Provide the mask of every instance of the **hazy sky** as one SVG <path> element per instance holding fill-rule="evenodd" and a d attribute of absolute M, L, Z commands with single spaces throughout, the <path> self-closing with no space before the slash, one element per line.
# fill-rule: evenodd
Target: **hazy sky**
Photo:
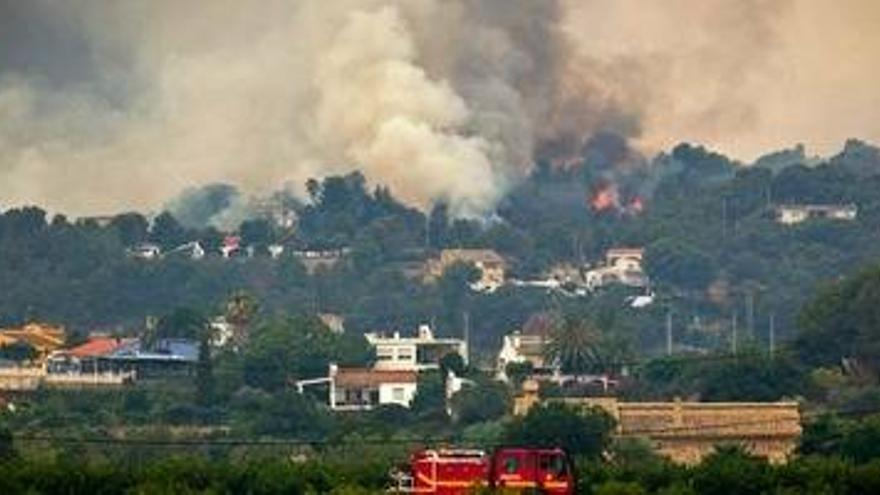
<path fill-rule="evenodd" d="M 849 136 L 880 143 L 880 1 L 860 0 L 267 0 L 260 1 L 0 0 L 0 184 L 0 207 L 31 202 L 75 214 L 155 208 L 187 187 L 212 182 L 230 182 L 249 192 L 265 192 L 289 185 L 297 191 L 308 177 L 361 169 L 371 181 L 390 184 L 396 193 L 417 206 L 446 198 L 460 213 L 483 214 L 528 170 L 535 155 L 565 161 L 593 131 L 608 130 L 624 135 L 647 153 L 687 140 L 703 143 L 748 162 L 761 153 L 803 142 L 811 153 L 833 154 Z"/>
<path fill-rule="evenodd" d="M 647 99 L 644 144 L 664 148 L 683 140 L 699 141 L 741 159 L 750 160 L 771 149 L 802 142 L 811 150 L 821 154 L 834 153 L 849 136 L 880 142 L 880 2 L 872 0 L 774 0 L 770 1 L 684 0 L 644 1 L 632 0 L 593 0 L 585 2 L 572 1 L 574 14 L 569 18 L 569 29 L 576 33 L 580 48 L 591 55 L 611 60 L 629 57 L 642 61 L 633 71 L 644 71 L 637 76 L 652 80 L 657 94 Z"/>

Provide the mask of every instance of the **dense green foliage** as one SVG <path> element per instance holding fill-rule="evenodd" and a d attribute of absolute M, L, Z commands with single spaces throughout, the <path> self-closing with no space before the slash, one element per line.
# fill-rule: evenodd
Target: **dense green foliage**
<path fill-rule="evenodd" d="M 617 337 L 625 335 L 638 351 L 652 352 L 663 346 L 662 328 L 667 309 L 673 310 L 677 343 L 702 348 L 726 347 L 732 318 L 738 314 L 742 340 L 765 341 L 772 313 L 779 340 L 795 335 L 795 313 L 820 283 L 840 276 L 880 255 L 880 159 L 875 149 L 855 141 L 823 165 L 807 167 L 793 162 L 779 168 L 768 159 L 746 168 L 704 148 L 683 144 L 640 169 L 618 171 L 598 140 L 585 150 L 583 161 L 564 171 L 540 165 L 529 178 L 507 194 L 492 221 L 452 219 L 447 205 L 440 203 L 427 215 L 399 203 L 385 187 L 370 191 L 360 173 L 308 182 L 308 202 L 286 201 L 298 212 L 299 223 L 292 232 L 261 218 L 250 219 L 237 229 L 245 244 L 256 247 L 256 257 L 225 260 L 216 255 L 223 234 L 198 221 L 230 201 L 231 192 L 222 186 L 208 186 L 193 206 L 175 209 L 184 222 L 165 212 L 150 221 L 138 213 L 122 213 L 106 223 L 85 219 L 72 222 L 60 215 L 50 219 L 38 207 L 11 209 L 0 215 L 0 280 L 9 281 L 0 295 L 0 325 L 38 319 L 57 321 L 77 330 L 114 329 L 122 333 L 134 333 L 146 316 L 166 314 L 179 305 L 209 310 L 237 290 L 251 291 L 267 312 L 303 313 L 332 312 L 344 315 L 350 329 L 404 328 L 432 319 L 442 334 L 457 335 L 463 330 L 463 313 L 469 313 L 475 350 L 490 353 L 500 342 L 500 335 L 522 325 L 530 315 L 560 303 L 538 289 L 506 288 L 494 294 L 469 294 L 459 273 L 431 287 L 403 275 L 438 249 L 446 247 L 490 247 L 511 259 L 513 275 L 532 278 L 557 262 L 598 260 L 606 248 L 617 245 L 639 245 L 647 247 L 647 265 L 663 303 L 637 312 L 623 306 L 619 294 L 602 305 L 618 313 Z M 773 222 L 772 204 L 825 202 L 857 204 L 859 213 L 855 222 L 813 221 L 788 228 Z M 298 260 L 288 255 L 272 260 L 265 249 L 269 242 L 283 242 L 290 248 L 352 248 L 348 261 L 310 275 Z M 594 185 L 615 176 L 624 200 L 638 193 L 646 204 L 643 214 L 590 210 L 587 199 Z M 154 241 L 167 250 L 198 239 L 210 254 L 203 260 L 190 260 L 179 251 L 156 262 L 127 257 L 126 249 L 145 241 Z M 565 305 L 593 304 L 566 300 Z"/>
<path fill-rule="evenodd" d="M 505 443 L 563 446 L 580 458 L 581 493 L 880 493 L 880 422 L 870 415 L 880 410 L 877 376 L 880 369 L 880 268 L 851 275 L 880 254 L 880 159 L 874 149 L 855 141 L 826 164 L 743 167 L 703 148 L 683 144 L 656 159 L 650 169 L 622 174 L 588 149 L 581 164 L 562 171 L 542 166 L 506 196 L 493 220 L 451 219 L 448 205 L 439 202 L 427 215 L 399 203 L 386 188 L 369 189 L 360 174 L 308 182 L 309 202 L 294 202 L 300 220 L 296 230 L 283 229 L 264 218 L 249 219 L 237 229 L 245 244 L 255 246 L 255 256 L 225 259 L 215 254 L 224 234 L 198 220 L 208 213 L 192 209 L 179 220 L 166 211 L 150 221 L 138 213 L 119 214 L 108 222 L 51 218 L 37 208 L 11 209 L 0 215 L 0 326 L 42 319 L 66 324 L 79 337 L 92 329 L 143 337 L 146 343 L 176 336 L 200 341 L 199 360 L 191 376 L 138 383 L 135 387 L 110 391 L 39 391 L 0 413 L 0 493 L 53 493 L 209 493 L 303 493 L 370 493 L 381 489 L 388 467 L 417 445 L 442 442 L 487 447 Z M 325 376 L 331 363 L 366 366 L 374 359 L 362 335 L 364 330 L 407 329 L 430 320 L 441 335 L 461 336 L 468 327 L 477 365 L 486 363 L 503 336 L 537 315 L 551 315 L 549 359 L 567 372 L 620 375 L 619 394 L 628 399 L 668 399 L 676 396 L 710 401 L 798 399 L 811 411 L 838 411 L 808 423 L 799 459 L 777 468 L 736 451 L 723 450 L 695 468 L 674 467 L 656 458 L 647 445 L 611 441 L 612 420 L 597 411 L 582 414 L 557 404 L 536 407 L 524 418 L 509 417 L 512 389 L 454 355 L 444 358 L 441 372 L 421 373 L 413 408 L 383 407 L 358 416 L 334 414 L 325 406 L 328 387 L 317 385 L 297 394 L 296 380 Z M 643 245 L 658 301 L 644 309 L 627 307 L 631 289 L 611 286 L 582 298 L 525 287 L 505 287 L 489 295 L 469 290 L 478 273 L 469 265 L 454 266 L 432 285 L 411 276 L 412 267 L 446 247 L 491 247 L 509 258 L 514 277 L 538 277 L 556 263 L 598 260 L 608 247 Z M 773 222 L 773 203 L 856 203 L 860 214 L 855 222 L 814 221 L 787 227 Z M 646 211 L 594 211 L 587 200 L 597 181 L 616 179 L 623 199 L 643 194 Z M 351 249 L 337 265 L 309 270 L 293 255 L 272 260 L 266 247 L 276 241 L 297 249 Z M 205 259 L 190 259 L 178 252 L 153 261 L 129 256 L 127 250 L 149 240 L 167 251 L 197 238 L 211 252 Z M 222 314 L 237 338 L 224 350 L 211 349 L 209 318 Z M 192 440 L 200 461 L 165 460 L 176 439 Z M 329 311 L 346 317 L 346 333 L 335 334 L 313 315 Z M 252 459 L 246 444 L 260 438 L 277 448 L 268 461 Z M 22 361 L 34 356 L 33 348 L 17 345 L 0 349 L 0 358 Z M 673 326 L 676 355 L 652 360 L 664 348 L 667 317 Z M 461 393 L 444 400 L 449 370 L 467 381 Z M 516 388 L 531 369 L 511 364 L 507 370 Z M 779 342 L 773 354 L 767 347 L 772 314 Z M 210 201 L 223 203 L 231 192 L 221 188 L 208 191 Z M 565 395 L 583 390 L 545 390 L 545 395 Z M 159 316 L 156 324 L 143 325 L 146 316 Z"/>
<path fill-rule="evenodd" d="M 595 460 L 599 458 L 605 450 L 610 440 L 610 435 L 614 425 L 614 419 L 600 409 L 581 411 L 561 403 L 552 402 L 534 407 L 524 416 L 511 421 L 507 426 L 505 438 L 510 444 L 555 447 L 561 447 L 572 455 Z"/>
<path fill-rule="evenodd" d="M 333 448 L 316 452 L 307 449 L 299 453 L 282 450 L 273 454 L 255 453 L 237 461 L 215 460 L 193 454 L 168 456 L 136 463 L 118 458 L 99 462 L 61 455 L 56 459 L 36 459 L 22 458 L 0 461 L 0 492 L 46 494 L 54 493 L 77 494 L 167 493 L 336 494 L 382 494 L 388 482 L 386 474 L 393 461 L 375 452 L 371 446 L 351 445 L 345 447 L 349 455 L 359 456 L 359 462 L 349 463 L 350 457 Z M 807 456 L 782 466 L 772 466 L 735 448 L 722 449 L 694 467 L 677 466 L 655 459 L 639 459 L 635 462 L 599 462 L 582 458 L 577 463 L 578 493 L 588 495 L 689 494 L 738 494 L 793 493 L 807 495 L 863 495 L 880 491 L 880 462 L 877 458 L 861 461 L 830 456 Z"/>
<path fill-rule="evenodd" d="M 801 314 L 800 322 L 803 332 L 799 337 L 797 343 L 803 358 L 810 363 L 819 365 L 838 364 L 845 358 L 856 359 L 875 373 L 880 369 L 880 290 L 880 266 L 874 266 L 843 282 L 826 287 L 815 300 Z"/>

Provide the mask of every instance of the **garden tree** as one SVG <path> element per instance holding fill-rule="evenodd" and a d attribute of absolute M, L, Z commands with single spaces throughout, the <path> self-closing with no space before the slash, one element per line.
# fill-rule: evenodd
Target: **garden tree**
<path fill-rule="evenodd" d="M 535 241 L 519 229 L 515 228 L 509 224 L 499 222 L 488 225 L 481 234 L 478 244 L 492 249 L 514 259 L 529 260 L 534 257 Z M 529 268 L 528 263 L 525 267 Z"/>
<path fill-rule="evenodd" d="M 130 212 L 117 215 L 113 217 L 108 227 L 115 232 L 120 242 L 126 246 L 133 246 L 143 242 L 147 239 L 149 228 L 149 223 L 143 215 L 135 212 Z"/>
<path fill-rule="evenodd" d="M 601 409 L 589 409 L 582 411 L 580 409 L 557 402 L 551 402 L 533 406 L 525 416 L 516 418 L 507 425 L 505 439 L 508 443 L 522 445 L 564 448 L 569 454 L 595 459 L 600 458 L 610 442 L 610 436 L 615 424 L 614 419 Z"/>
<path fill-rule="evenodd" d="M 843 437 L 840 441 L 838 454 L 859 463 L 866 462 L 871 460 L 880 459 L 880 415 L 875 414 L 856 422 L 850 423 L 846 429 Z"/>
<path fill-rule="evenodd" d="M 346 333 L 341 335 L 334 333 L 315 317 L 295 316 L 272 318 L 256 328 L 242 354 L 244 379 L 247 385 L 270 391 L 276 391 L 289 385 L 293 380 L 326 376 L 330 362 L 343 366 L 366 366 L 372 359 L 371 350 L 363 336 Z"/>
<path fill-rule="evenodd" d="M 172 214 L 166 211 L 160 214 L 153 220 L 153 224 L 148 238 L 153 242 L 161 246 L 165 250 L 172 249 L 186 242 L 187 242 L 187 230 L 176 220 Z"/>
<path fill-rule="evenodd" d="M 806 391 L 804 374 L 787 355 L 772 356 L 760 351 L 748 351 L 735 356 L 719 356 L 716 360 L 708 359 L 699 365 L 698 376 L 694 377 L 697 381 L 701 399 L 709 401 L 773 401 L 795 396 Z"/>
<path fill-rule="evenodd" d="M 462 390 L 452 396 L 450 402 L 453 420 L 464 425 L 495 420 L 504 416 L 511 408 L 511 395 L 507 386 L 497 381 L 483 378 L 477 380 L 476 385 L 465 385 Z"/>
<path fill-rule="evenodd" d="M 531 361 L 525 361 L 523 362 L 514 362 L 508 363 L 505 367 L 505 374 L 510 382 L 512 387 L 516 390 L 520 389 L 524 381 L 534 373 L 534 366 Z"/>
<path fill-rule="evenodd" d="M 199 341 L 199 345 L 198 360 L 196 366 L 196 400 L 197 404 L 203 407 L 210 406 L 213 402 L 215 396 L 214 389 L 214 381 L 210 332 L 202 332 Z"/>
<path fill-rule="evenodd" d="M 0 232 L 3 236 L 26 238 L 32 238 L 45 231 L 47 226 L 46 221 L 46 212 L 40 208 L 31 206 L 20 208 L 14 208 L 6 211 L 0 223 Z"/>
<path fill-rule="evenodd" d="M 219 253 L 224 241 L 225 234 L 221 232 L 214 226 L 207 226 L 197 232 L 198 241 L 204 250 L 208 253 Z"/>
<path fill-rule="evenodd" d="M 159 318 L 154 335 L 147 335 L 146 339 L 149 345 L 160 339 L 179 338 L 194 340 L 198 340 L 204 335 L 208 333 L 209 323 L 204 314 L 197 310 L 187 307 L 177 307 L 170 313 Z"/>
<path fill-rule="evenodd" d="M 798 453 L 805 455 L 841 455 L 841 443 L 852 426 L 852 422 L 844 419 L 834 414 L 822 414 L 816 419 L 805 424 L 798 448 Z"/>
<path fill-rule="evenodd" d="M 0 425 L 0 463 L 11 460 L 17 457 L 17 453 L 12 432 L 6 425 Z"/>
<path fill-rule="evenodd" d="M 431 370 L 419 373 L 417 385 L 417 391 L 410 407 L 418 417 L 425 420 L 445 420 L 447 416 L 446 411 L 446 394 L 444 378 L 439 370 Z"/>
<path fill-rule="evenodd" d="M 255 389 L 243 389 L 231 400 L 234 411 L 234 424 L 244 433 L 250 435 L 266 435 L 303 440 L 321 441 L 334 431 L 335 425 L 332 417 L 325 406 L 294 390 L 284 390 L 271 394 Z"/>
<path fill-rule="evenodd" d="M 722 447 L 705 459 L 693 476 L 692 481 L 694 490 L 701 495 L 726 495 L 730 494 L 745 495 L 769 493 L 773 482 L 770 467 L 765 460 L 748 454 L 739 447 Z"/>
<path fill-rule="evenodd" d="M 366 190 L 366 180 L 361 173 L 356 172 L 343 176 L 327 177 L 322 182 L 311 181 L 306 185 L 312 201 L 301 210 L 299 220 L 299 238 L 309 245 L 327 247 L 350 246 L 362 230 L 368 228 L 375 220 L 391 218 L 401 222 L 411 239 L 419 239 L 419 246 L 424 236 L 425 217 L 421 213 L 398 202 L 386 187 L 378 187 L 371 193 Z"/>
<path fill-rule="evenodd" d="M 646 489 L 636 482 L 631 482 L 615 480 L 611 480 L 602 484 L 595 488 L 592 493 L 595 495 L 646 495 L 647 493 Z"/>
<path fill-rule="evenodd" d="M 432 249 L 441 249 L 447 246 L 449 224 L 450 224 L 448 203 L 441 201 L 435 203 L 430 211 L 427 228 L 427 232 L 426 247 Z"/>
<path fill-rule="evenodd" d="M 853 276 L 827 287 L 801 312 L 798 322 L 801 332 L 796 341 L 796 347 L 803 362 L 813 365 L 839 365 L 844 358 L 856 359 L 862 366 L 868 367 L 875 376 L 880 370 L 880 303 L 880 266 L 872 266 Z"/>
<path fill-rule="evenodd" d="M 672 150 L 671 158 L 683 166 L 678 175 L 677 180 L 692 184 L 697 184 L 731 177 L 735 172 L 737 165 L 725 156 L 711 151 L 702 146 L 685 143 L 681 143 Z"/>
<path fill-rule="evenodd" d="M 662 239 L 649 245 L 646 251 L 646 270 L 652 279 L 675 285 L 684 288 L 697 290 L 705 288 L 715 276 L 716 269 L 711 258 L 696 248 L 678 240 Z"/>
<path fill-rule="evenodd" d="M 466 364 L 463 357 L 458 352 L 451 352 L 442 356 L 439 363 L 440 365 L 440 369 L 444 376 L 447 376 L 450 371 L 457 376 L 463 376 L 466 371 Z"/>
<path fill-rule="evenodd" d="M 268 219 L 264 218 L 254 218 L 243 221 L 239 228 L 239 233 L 241 237 L 242 244 L 245 246 L 265 246 L 274 242 L 274 230 L 272 225 Z"/>
<path fill-rule="evenodd" d="M 459 262 L 447 267 L 438 281 L 436 287 L 443 305 L 443 319 L 449 327 L 459 329 L 464 327 L 463 315 L 470 310 L 471 291 L 470 285 L 480 279 L 480 271 L 472 264 Z"/>
<path fill-rule="evenodd" d="M 420 246 L 423 241 L 423 236 L 413 231 L 407 223 L 407 218 L 397 215 L 393 216 L 389 215 L 375 219 L 358 233 L 353 244 L 353 256 L 356 267 L 362 273 L 367 273 L 389 262 L 405 258 L 406 253 Z"/>
<path fill-rule="evenodd" d="M 453 220 L 447 231 L 447 247 L 466 248 L 477 247 L 479 243 L 479 239 L 482 228 L 480 223 L 475 220 L 471 220 L 460 218 Z"/>
<path fill-rule="evenodd" d="M 737 355 L 721 354 L 693 357 L 686 356 L 655 359 L 649 361 L 635 371 L 639 380 L 638 390 L 629 391 L 633 396 L 644 399 L 670 399 L 676 396 L 695 395 L 706 401 L 774 401 L 803 394 L 810 391 L 805 374 L 789 356 L 784 355 L 770 356 L 760 350 L 746 349 Z"/>

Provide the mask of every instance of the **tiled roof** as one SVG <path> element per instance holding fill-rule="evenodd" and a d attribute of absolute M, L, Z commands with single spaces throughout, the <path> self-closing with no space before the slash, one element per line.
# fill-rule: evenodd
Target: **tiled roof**
<path fill-rule="evenodd" d="M 3 336 L 19 341 L 23 341 L 37 348 L 52 349 L 59 347 L 63 345 L 65 336 L 63 328 L 49 325 L 33 323 L 30 323 L 20 328 L 12 329 L 5 329 L 0 332 Z"/>
<path fill-rule="evenodd" d="M 441 258 L 447 263 L 455 261 L 493 263 L 504 263 L 505 259 L 495 251 L 490 249 L 447 249 L 442 251 Z"/>
<path fill-rule="evenodd" d="M 132 339 L 123 339 L 111 337 L 93 337 L 87 342 L 66 351 L 66 354 L 79 358 L 89 357 L 104 356 L 112 353 L 124 345 L 131 343 Z"/>
<path fill-rule="evenodd" d="M 339 368 L 336 374 L 335 381 L 337 386 L 350 387 L 363 387 L 376 386 L 386 383 L 416 383 L 417 379 L 417 372 L 413 371 L 395 370 L 375 370 L 363 368 Z"/>

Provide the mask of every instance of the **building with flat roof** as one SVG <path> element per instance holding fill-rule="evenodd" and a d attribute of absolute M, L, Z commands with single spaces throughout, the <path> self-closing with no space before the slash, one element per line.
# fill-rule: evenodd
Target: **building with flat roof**
<path fill-rule="evenodd" d="M 401 336 L 399 332 L 395 332 L 390 336 L 383 335 L 378 333 L 366 333 L 365 337 L 369 344 L 375 349 L 376 359 L 374 368 L 378 370 L 404 370 L 417 371 L 429 369 L 438 369 L 441 360 L 446 354 L 456 353 L 460 355 L 464 361 L 468 362 L 468 348 L 466 340 L 455 338 L 441 338 L 435 337 L 431 328 L 423 324 L 419 328 L 415 336 Z"/>
<path fill-rule="evenodd" d="M 440 278 L 447 269 L 458 263 L 471 264 L 480 272 L 480 278 L 470 286 L 473 290 L 481 292 L 492 292 L 504 285 L 506 278 L 507 262 L 502 256 L 492 249 L 445 249 L 440 252 L 440 256 L 427 262 L 425 272 L 425 281 L 432 281 Z"/>
<path fill-rule="evenodd" d="M 381 405 L 398 405 L 404 407 L 409 407 L 417 391 L 417 372 L 402 370 L 384 370 L 365 368 L 338 368 L 331 364 L 330 375 L 330 407 L 334 410 L 368 410 Z"/>
<path fill-rule="evenodd" d="M 818 219 L 822 219 L 846 221 L 855 221 L 858 215 L 858 207 L 854 204 L 782 204 L 775 207 L 776 222 L 786 225 L 795 225 L 809 220 Z"/>

